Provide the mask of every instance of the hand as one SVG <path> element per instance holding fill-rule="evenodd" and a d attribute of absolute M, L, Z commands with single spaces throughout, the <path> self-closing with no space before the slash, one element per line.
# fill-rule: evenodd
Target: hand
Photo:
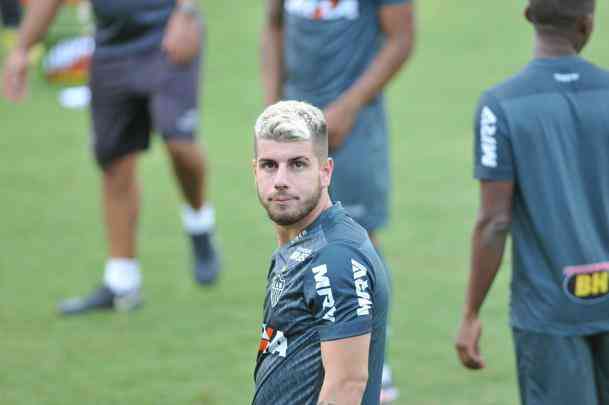
<path fill-rule="evenodd" d="M 478 317 L 464 317 L 460 326 L 455 345 L 461 363 L 467 368 L 475 370 L 485 368 L 485 363 L 480 353 L 479 346 L 479 341 L 481 336 L 482 330 L 481 322 Z"/>
<path fill-rule="evenodd" d="M 200 52 L 202 38 L 202 26 L 198 17 L 194 15 L 190 15 L 179 11 L 174 11 L 168 22 L 164 37 L 162 41 L 162 48 L 167 54 L 172 62 L 176 64 L 186 64 L 192 61 Z"/>
<path fill-rule="evenodd" d="M 3 95 L 9 100 L 13 102 L 19 102 L 26 96 L 27 88 L 28 53 L 24 48 L 16 47 L 11 51 L 6 60 L 3 73 Z"/>
<path fill-rule="evenodd" d="M 325 108 L 324 113 L 327 122 L 329 147 L 331 151 L 335 150 L 341 146 L 352 129 L 355 123 L 359 109 L 349 103 L 339 99 Z"/>

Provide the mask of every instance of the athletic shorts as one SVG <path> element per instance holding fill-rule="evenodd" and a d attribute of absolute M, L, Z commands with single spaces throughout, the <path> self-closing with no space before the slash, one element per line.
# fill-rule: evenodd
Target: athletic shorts
<path fill-rule="evenodd" d="M 390 177 L 388 145 L 388 133 L 385 113 L 382 100 L 365 107 L 359 114 L 353 130 L 347 137 L 343 145 L 332 154 L 334 161 L 334 170 L 330 190 L 331 196 L 334 201 L 340 201 L 351 216 L 368 231 L 372 232 L 383 226 L 388 221 L 388 213 Z"/>
<path fill-rule="evenodd" d="M 173 64 L 159 47 L 155 49 L 119 58 L 98 58 L 94 54 L 90 74 L 92 128 L 92 144 L 95 157 L 99 165 L 103 168 L 115 160 L 135 152 L 145 150 L 149 147 L 151 131 L 155 130 L 166 140 L 176 140 L 193 142 L 198 123 L 198 89 L 200 57 L 188 64 L 180 65 Z"/>
<path fill-rule="evenodd" d="M 602 405 L 609 404 L 609 332 L 590 336 L 561 336 L 536 333 L 513 328 L 513 334 L 515 346 L 519 385 L 522 405 Z"/>

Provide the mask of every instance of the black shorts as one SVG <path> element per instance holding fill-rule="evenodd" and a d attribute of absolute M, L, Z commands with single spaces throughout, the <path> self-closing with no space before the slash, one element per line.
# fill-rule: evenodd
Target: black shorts
<path fill-rule="evenodd" d="M 90 76 L 93 149 L 97 161 L 102 168 L 119 158 L 131 153 L 147 149 L 150 143 L 150 134 L 153 129 L 160 133 L 165 140 L 181 140 L 193 142 L 195 133 L 198 127 L 198 86 L 200 61 L 198 57 L 189 64 L 179 65 L 172 63 L 161 49 L 156 49 L 119 58 L 93 58 Z"/>
<path fill-rule="evenodd" d="M 519 385 L 522 405 L 602 405 L 609 404 L 609 333 L 586 336 L 557 336 L 525 331 L 514 328 L 513 333 L 515 345 Z"/>

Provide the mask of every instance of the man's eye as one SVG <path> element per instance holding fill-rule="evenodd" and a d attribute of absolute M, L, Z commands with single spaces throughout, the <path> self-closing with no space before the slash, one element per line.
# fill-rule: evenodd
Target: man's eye
<path fill-rule="evenodd" d="M 271 169 L 275 167 L 275 163 L 270 161 L 264 161 L 260 163 L 260 167 L 263 169 Z"/>
<path fill-rule="evenodd" d="M 299 160 L 292 162 L 292 166 L 299 169 L 305 168 L 307 166 L 305 162 L 300 160 Z"/>

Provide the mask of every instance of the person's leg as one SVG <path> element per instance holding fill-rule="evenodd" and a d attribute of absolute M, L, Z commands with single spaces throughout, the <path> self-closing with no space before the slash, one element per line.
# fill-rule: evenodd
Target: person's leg
<path fill-rule="evenodd" d="M 513 329 L 513 334 L 521 402 L 522 405 L 599 405 L 594 378 L 594 368 L 593 357 L 590 345 L 586 337 L 575 336 L 567 337 L 530 332 L 517 329 Z"/>
<path fill-rule="evenodd" d="M 90 86 L 92 95 L 91 112 L 93 127 L 93 148 L 97 162 L 101 170 L 101 187 L 108 256 L 104 272 L 102 285 L 88 295 L 66 300 L 60 303 L 59 309 L 62 314 L 69 315 L 84 313 L 98 309 L 115 309 L 128 310 L 137 307 L 140 302 L 139 292 L 141 284 L 141 277 L 136 256 L 136 230 L 139 207 L 139 194 L 136 173 L 137 153 L 148 148 L 151 121 L 148 109 L 148 99 L 134 93 L 131 89 L 127 74 L 131 67 L 127 61 L 118 60 L 100 61 L 94 58 L 91 70 Z"/>
<path fill-rule="evenodd" d="M 109 258 L 117 258 L 134 259 L 136 255 L 136 228 L 139 210 L 139 192 L 136 177 L 136 169 L 137 155 L 133 153 L 115 161 L 103 170 L 102 195 L 105 223 L 107 235 Z"/>
<path fill-rule="evenodd" d="M 205 180 L 206 170 L 206 163 L 205 156 L 197 143 L 180 141 L 168 141 L 166 144 L 175 177 L 183 197 L 187 204 L 195 211 L 200 209 L 205 205 L 206 199 L 206 184 Z"/>
<path fill-rule="evenodd" d="M 205 156 L 195 136 L 198 126 L 198 85 L 200 64 L 198 58 L 186 66 L 175 66 L 171 61 L 160 51 L 156 57 L 161 71 L 157 73 L 161 79 L 152 96 L 150 108 L 155 127 L 163 136 L 178 185 L 186 203 L 182 211 L 184 227 L 190 238 L 193 252 L 193 275 L 199 284 L 211 284 L 216 280 L 220 270 L 220 260 L 213 238 L 215 219 L 213 208 L 207 199 L 206 188 L 206 180 L 207 170 Z"/>
<path fill-rule="evenodd" d="M 595 366 L 595 377 L 599 400 L 599 404 L 609 404 L 609 332 L 605 332 L 591 337 L 591 341 Z"/>

